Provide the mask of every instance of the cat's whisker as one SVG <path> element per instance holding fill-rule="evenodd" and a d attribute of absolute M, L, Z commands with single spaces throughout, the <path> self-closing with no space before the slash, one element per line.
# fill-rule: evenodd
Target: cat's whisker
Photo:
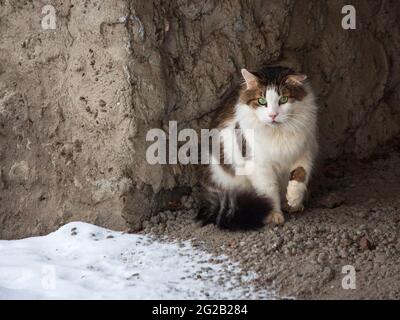
<path fill-rule="evenodd" d="M 305 123 L 299 120 L 295 119 L 291 119 L 292 122 L 294 122 L 294 124 L 299 125 L 299 126 L 310 134 L 312 134 L 312 132 L 309 126 Z"/>
<path fill-rule="evenodd" d="M 292 128 L 299 130 L 304 130 L 309 134 L 311 135 L 312 133 L 311 129 L 307 125 L 307 124 L 300 120 L 295 118 L 290 118 L 284 123 L 288 123 L 286 124 L 291 125 Z M 299 126 L 301 127 L 297 127 L 297 125 Z"/>

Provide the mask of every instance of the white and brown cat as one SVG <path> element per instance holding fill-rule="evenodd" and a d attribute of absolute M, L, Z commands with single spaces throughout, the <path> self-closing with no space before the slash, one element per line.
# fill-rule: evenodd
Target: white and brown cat
<path fill-rule="evenodd" d="M 218 153 L 213 152 L 212 157 L 219 159 L 219 164 L 208 164 L 202 171 L 202 180 L 205 191 L 205 202 L 199 212 L 198 217 L 204 224 L 213 223 L 224 229 L 250 229 L 260 227 L 267 223 L 283 224 L 285 220 L 282 210 L 282 205 L 288 205 L 289 211 L 294 212 L 302 211 L 309 181 L 318 147 L 316 136 L 317 108 L 314 95 L 304 75 L 285 67 L 269 66 L 253 72 L 242 69 L 244 83 L 233 91 L 223 102 L 215 117 L 212 128 L 218 129 L 220 137 L 220 149 Z M 245 174 L 238 172 L 251 163 L 251 169 Z"/>

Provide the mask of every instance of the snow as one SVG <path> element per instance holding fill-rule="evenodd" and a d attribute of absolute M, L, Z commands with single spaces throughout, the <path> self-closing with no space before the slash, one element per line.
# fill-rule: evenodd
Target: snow
<path fill-rule="evenodd" d="M 255 292 L 250 283 L 246 284 L 250 279 L 249 275 L 240 282 L 236 278 L 241 277 L 240 268 L 225 257 L 216 257 L 206 252 L 192 247 L 189 242 L 174 242 L 158 241 L 147 235 L 128 234 L 116 232 L 81 222 L 73 222 L 46 236 L 7 241 L 0 241 L 0 299 L 222 299 L 269 298 L 273 296 L 267 292 Z M 209 263 L 210 257 L 219 263 Z M 199 272 L 203 272 L 201 278 L 198 277 Z"/>

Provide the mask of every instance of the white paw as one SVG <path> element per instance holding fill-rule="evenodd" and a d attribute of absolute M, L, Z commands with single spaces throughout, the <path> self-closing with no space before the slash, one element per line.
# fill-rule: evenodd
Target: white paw
<path fill-rule="evenodd" d="M 268 224 L 275 224 L 280 225 L 284 224 L 285 220 L 284 215 L 280 212 L 271 212 L 266 218 L 265 223 Z"/>
<path fill-rule="evenodd" d="M 307 186 L 303 182 L 299 182 L 295 180 L 291 180 L 288 185 L 287 189 L 286 198 L 291 212 L 296 212 L 301 211 L 304 209 L 303 202 L 305 195 L 307 191 Z"/>

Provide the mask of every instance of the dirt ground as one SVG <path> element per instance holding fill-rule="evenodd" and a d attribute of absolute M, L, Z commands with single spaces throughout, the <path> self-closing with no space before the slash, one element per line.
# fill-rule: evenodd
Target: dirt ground
<path fill-rule="evenodd" d="M 180 204 L 184 209 L 163 212 L 153 218 L 145 227 L 144 231 L 176 240 L 191 239 L 192 243 L 216 254 L 226 254 L 234 261 L 239 263 L 246 272 L 256 271 L 259 277 L 253 281 L 257 289 L 273 289 L 282 297 L 292 297 L 300 299 L 400 299 L 400 240 L 399 236 L 400 216 L 400 151 L 399 144 L 384 149 L 372 158 L 365 161 L 350 160 L 333 162 L 320 167 L 321 174 L 313 180 L 313 194 L 304 213 L 286 215 L 287 221 L 283 227 L 273 226 L 265 226 L 262 230 L 249 232 L 228 232 L 219 230 L 213 226 L 201 227 L 192 220 L 195 214 L 195 200 L 191 197 L 183 198 Z M 353 265 L 356 271 L 356 290 L 346 290 L 342 288 L 342 268 L 346 265 Z"/>

